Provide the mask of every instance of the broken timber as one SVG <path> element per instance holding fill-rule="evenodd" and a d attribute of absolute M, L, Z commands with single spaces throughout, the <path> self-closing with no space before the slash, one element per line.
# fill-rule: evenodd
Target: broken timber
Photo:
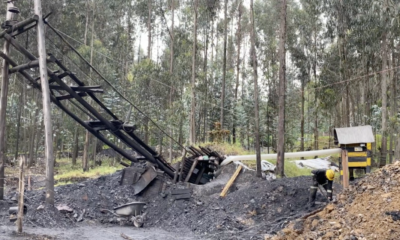
<path fill-rule="evenodd" d="M 46 62 L 53 67 L 45 69 L 49 77 L 48 81 L 50 90 L 50 100 L 63 111 L 86 129 L 93 135 L 127 159 L 133 162 L 141 160 L 149 161 L 172 178 L 196 184 L 204 184 L 215 178 L 215 173 L 224 157 L 209 149 L 203 148 L 198 149 L 191 147 L 187 150 L 192 156 L 186 157 L 186 148 L 181 164 L 181 169 L 176 170 L 156 151 L 145 143 L 135 132 L 137 126 L 133 124 L 128 124 L 118 118 L 95 94 L 104 92 L 101 86 L 87 86 L 57 58 L 51 54 L 47 55 Z M 39 67 L 39 63 L 38 58 L 21 45 L 14 37 L 36 26 L 38 21 L 38 15 L 20 22 L 10 22 L 6 23 L 8 28 L 0 33 L 0 38 L 4 38 L 9 43 L 30 62 L 18 63 L 2 52 L 0 52 L 0 56 L 12 66 L 7 72 L 20 74 L 24 77 L 27 83 L 40 91 L 42 86 L 40 79 L 37 75 L 37 71 L 33 72 L 26 70 Z M 124 148 L 112 143 L 117 139 L 133 150 L 140 156 L 138 160 L 134 155 L 128 153 Z M 59 37 L 84 61 L 86 61 L 50 24 L 46 23 L 51 30 Z M 76 114 L 69 109 L 71 105 L 85 114 Z M 109 84 L 100 73 L 87 62 L 92 69 Z M 89 104 L 90 100 L 97 104 L 97 108 Z M 127 167 L 130 165 L 123 162 L 119 162 Z M 89 121 L 84 120 L 88 115 Z M 180 197 L 188 197 L 187 194 Z"/>
<path fill-rule="evenodd" d="M 235 172 L 225 186 L 223 190 L 220 195 L 220 197 L 225 197 L 229 189 L 230 188 L 237 177 L 242 169 L 242 167 L 240 164 L 239 166 L 236 170 Z"/>
<path fill-rule="evenodd" d="M 71 72 L 58 60 L 53 55 L 49 54 L 47 61 L 57 66 L 64 72 L 57 74 L 58 71 L 51 71 L 48 67 L 47 71 L 49 76 L 50 90 L 64 91 L 69 94 L 55 95 L 55 92 L 51 92 L 50 100 L 71 117 L 99 139 L 129 160 L 134 162 L 138 160 L 133 155 L 129 154 L 123 149 L 112 143 L 106 136 L 99 132 L 102 129 L 96 129 L 92 127 L 73 113 L 59 101 L 64 100 L 69 100 L 73 99 L 80 103 L 80 109 L 90 116 L 95 121 L 100 121 L 105 128 L 107 130 L 146 159 L 156 165 L 163 171 L 171 177 L 173 177 L 175 171 L 158 153 L 148 146 L 138 137 L 133 132 L 136 128 L 134 125 L 120 124 L 116 126 L 113 122 L 108 120 L 87 102 L 81 97 L 88 96 L 96 102 L 105 113 L 112 117 L 114 121 L 121 121 L 93 94 L 105 92 L 98 86 L 85 86 L 83 82 L 79 80 L 77 76 Z M 40 91 L 41 89 L 41 84 L 25 70 L 37 65 L 38 59 L 32 54 L 18 43 L 13 37 L 27 29 L 24 27 L 31 28 L 32 22 L 35 26 L 38 18 L 36 16 L 32 18 L 13 25 L 12 29 L 8 29 L 0 33 L 0 38 L 2 37 L 6 40 L 18 51 L 28 58 L 32 62 L 21 65 L 19 65 L 0 51 L 0 56 L 3 58 L 13 67 L 11 72 L 19 73 L 27 79 L 32 86 Z M 69 86 L 61 80 L 66 77 L 69 77 L 77 86 Z M 128 165 L 121 162 L 124 166 Z"/>

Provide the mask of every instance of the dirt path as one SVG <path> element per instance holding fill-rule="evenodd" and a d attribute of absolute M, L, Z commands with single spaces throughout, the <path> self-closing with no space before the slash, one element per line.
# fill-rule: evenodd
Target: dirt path
<path fill-rule="evenodd" d="M 5 226 L 0 226 L 0 240 L 13 240 L 18 239 L 23 240 L 27 239 L 48 240 L 92 240 L 125 240 L 120 234 L 124 234 L 130 238 L 136 240 L 187 240 L 208 239 L 203 237 L 198 237 L 189 231 L 184 229 L 175 229 L 172 233 L 158 228 L 139 228 L 114 226 L 110 227 L 102 226 L 83 226 L 75 228 L 69 230 L 65 229 L 31 228 L 33 227 L 24 228 L 24 234 L 20 236 L 15 234 L 15 227 Z"/>

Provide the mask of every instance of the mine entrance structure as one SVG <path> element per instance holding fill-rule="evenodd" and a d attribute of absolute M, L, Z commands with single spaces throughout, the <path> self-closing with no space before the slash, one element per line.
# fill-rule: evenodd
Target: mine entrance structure
<path fill-rule="evenodd" d="M 59 60 L 51 54 L 48 54 L 47 62 L 50 67 L 58 70 L 52 70 L 48 66 L 48 71 L 51 102 L 57 106 L 96 137 L 124 157 L 132 162 L 137 162 L 141 160 L 149 161 L 156 166 L 170 177 L 173 178 L 177 171 L 157 152 L 138 137 L 135 133 L 137 126 L 126 123 L 116 116 L 95 94 L 105 92 L 100 85 L 92 86 L 88 86 L 82 81 Z M 3 52 L 0 52 L 0 56 L 8 62 L 11 67 L 9 70 L 9 74 L 19 73 L 27 80 L 27 84 L 41 92 L 40 77 L 31 75 L 32 71 L 27 70 L 39 67 L 39 63 L 38 58 L 20 44 L 15 38 L 19 35 L 36 27 L 38 16 L 34 16 L 21 22 L 11 21 L 4 22 L 2 26 L 5 30 L 0 33 L 0 37 L 7 41 L 20 53 L 30 61 L 23 64 L 19 64 Z M 185 150 L 191 154 L 181 161 L 185 162 L 179 178 L 183 181 L 186 176 L 190 175 L 188 182 L 200 184 L 204 184 L 213 178 L 213 174 L 223 158 L 209 149 L 204 149 L 200 150 L 193 147 Z M 110 137 L 112 135 L 137 153 L 141 157 L 136 157 L 114 143 Z M 44 21 L 50 29 L 93 69 L 97 71 L 85 60 L 79 54 L 44 18 Z M 74 107 L 80 110 L 82 114 L 90 117 L 91 121 L 84 121 L 79 115 L 75 114 L 71 111 L 70 107 Z M 199 159 L 200 155 L 203 157 L 199 164 L 193 165 L 194 167 L 189 175 L 191 165 L 188 169 L 188 164 L 192 163 L 194 159 Z M 97 109 L 89 103 L 88 99 L 97 104 Z M 128 168 L 130 165 L 123 162 L 119 162 Z"/>
<path fill-rule="evenodd" d="M 372 144 L 375 140 L 371 126 L 368 125 L 364 126 L 353 127 L 343 128 L 334 128 L 334 140 L 335 144 L 339 146 L 342 150 L 346 150 L 348 153 L 348 162 L 349 174 L 350 180 L 354 179 L 354 169 L 361 169 L 368 173 L 371 171 L 372 153 Z M 340 158 L 340 169 L 342 169 L 342 162 Z M 343 170 L 341 170 L 341 177 L 343 174 Z"/>

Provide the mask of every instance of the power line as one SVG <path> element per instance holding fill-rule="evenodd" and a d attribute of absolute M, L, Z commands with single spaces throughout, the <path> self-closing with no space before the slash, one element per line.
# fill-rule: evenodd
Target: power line
<path fill-rule="evenodd" d="M 80 58 L 99 76 L 122 98 L 129 103 L 140 113 L 156 126 L 162 133 L 172 140 L 177 144 L 184 149 L 186 148 L 183 146 L 157 125 L 154 121 L 138 108 L 129 100 L 112 85 L 105 77 L 78 52 L 69 42 L 64 39 L 62 35 L 58 33 L 56 29 L 55 29 L 47 22 L 45 22 L 53 31 L 54 32 L 60 37 L 62 41 L 68 45 L 79 57 Z"/>

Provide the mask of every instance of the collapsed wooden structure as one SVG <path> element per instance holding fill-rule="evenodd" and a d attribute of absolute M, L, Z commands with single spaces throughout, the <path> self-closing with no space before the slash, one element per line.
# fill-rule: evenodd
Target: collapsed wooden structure
<path fill-rule="evenodd" d="M 137 162 L 141 160 L 149 161 L 172 178 L 177 171 L 156 151 L 145 143 L 135 134 L 136 126 L 126 123 L 120 119 L 96 97 L 95 93 L 102 93 L 105 91 L 99 86 L 87 86 L 71 71 L 59 60 L 51 54 L 48 54 L 47 63 L 59 69 L 54 71 L 47 67 L 47 72 L 49 77 L 50 97 L 51 101 L 63 111 L 86 129 L 93 135 L 127 159 L 133 162 Z M 12 59 L 4 52 L 0 52 L 0 56 L 10 64 L 9 74 L 19 73 L 26 79 L 28 84 L 40 91 L 41 91 L 40 76 L 33 77 L 27 70 L 32 68 L 39 67 L 39 63 L 38 58 L 21 45 L 15 38 L 17 36 L 36 27 L 38 19 L 37 15 L 20 22 L 10 21 L 6 21 L 3 26 L 4 31 L 0 33 L 0 37 L 9 42 L 15 49 L 30 61 L 27 63 L 19 64 Z M 192 156 L 183 159 L 183 167 L 179 179 L 198 184 L 205 184 L 213 178 L 216 170 L 223 159 L 223 157 L 208 149 L 201 149 L 191 148 L 187 150 Z M 104 131 L 109 133 L 134 150 L 137 154 L 142 157 L 138 158 L 128 153 L 122 148 L 112 142 Z M 67 101 L 91 118 L 91 121 L 84 121 L 70 110 L 65 101 Z M 50 24 L 45 21 L 45 24 L 64 40 Z M 99 111 L 89 103 L 89 99 L 96 103 L 100 110 Z M 127 167 L 130 165 L 122 162 L 120 163 Z"/>

